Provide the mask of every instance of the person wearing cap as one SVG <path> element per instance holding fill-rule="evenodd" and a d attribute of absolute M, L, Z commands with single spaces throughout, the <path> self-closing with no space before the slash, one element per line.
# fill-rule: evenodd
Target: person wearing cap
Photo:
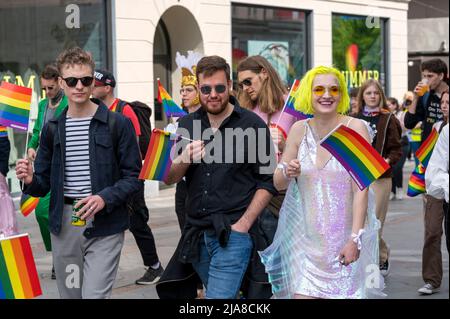
<path fill-rule="evenodd" d="M 158 282 L 164 270 L 159 260 L 156 248 L 154 237 L 148 224 L 149 216 L 149 212 L 145 202 L 144 188 L 134 195 L 132 203 L 132 212 L 130 216 L 130 230 L 134 237 L 141 254 L 144 264 L 148 268 L 142 277 L 135 281 L 136 284 L 147 285 Z M 116 85 L 116 81 L 112 73 L 106 70 L 96 70 L 94 73 L 95 81 L 95 85 L 92 96 L 98 99 L 108 106 L 109 110 L 113 112 L 117 111 L 119 105 L 122 106 L 121 111 L 123 115 L 131 120 L 138 138 L 141 134 L 139 122 L 137 117 L 132 108 L 125 102 L 114 96 L 114 89 Z"/>
<path fill-rule="evenodd" d="M 97 99 L 101 100 L 104 104 L 108 106 L 109 110 L 115 112 L 118 105 L 123 102 L 119 99 L 114 97 L 114 89 L 116 85 L 116 81 L 112 73 L 106 70 L 96 70 L 94 73 L 95 80 L 95 84 L 94 89 L 92 96 Z M 141 135 L 140 125 L 138 119 L 136 115 L 132 109 L 128 104 L 124 103 L 125 104 L 121 113 L 126 117 L 130 119 L 133 125 L 137 138 Z"/>
<path fill-rule="evenodd" d="M 47 97 L 39 102 L 38 109 L 38 115 L 33 128 L 33 132 L 27 147 L 27 155 L 30 160 L 34 162 L 40 143 L 41 130 L 48 121 L 59 116 L 68 105 L 68 100 L 58 82 L 59 73 L 56 65 L 51 64 L 46 66 L 45 67 L 40 78 L 42 91 L 43 89 L 46 93 Z M 48 252 L 52 251 L 50 231 L 49 230 L 49 215 L 50 193 L 40 199 L 35 211 L 36 220 L 37 220 L 46 251 Z M 51 278 L 56 279 L 54 267 L 52 267 L 52 273 Z"/>

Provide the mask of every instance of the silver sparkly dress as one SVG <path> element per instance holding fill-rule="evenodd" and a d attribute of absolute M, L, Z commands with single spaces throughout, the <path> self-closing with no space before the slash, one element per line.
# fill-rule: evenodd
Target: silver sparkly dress
<path fill-rule="evenodd" d="M 334 157 L 330 158 L 323 168 L 317 168 L 315 164 L 317 154 L 318 140 L 309 124 L 305 122 L 306 132 L 299 149 L 298 158 L 301 164 L 301 173 L 297 183 L 294 179 L 290 184 L 281 210 L 277 231 L 272 245 L 259 254 L 266 268 L 275 298 L 292 298 L 297 294 L 320 298 L 370 298 L 383 297 L 384 282 L 379 272 L 378 253 L 378 233 L 379 223 L 375 216 L 373 194 L 369 194 L 369 204 L 368 217 L 362 239 L 362 247 L 359 260 L 347 266 L 340 265 L 338 258 L 340 251 L 351 237 L 352 229 L 353 196 L 352 179 L 345 169 Z"/>

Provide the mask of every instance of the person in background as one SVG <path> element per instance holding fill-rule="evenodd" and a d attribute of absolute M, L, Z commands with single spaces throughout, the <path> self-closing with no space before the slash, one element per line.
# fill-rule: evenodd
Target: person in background
<path fill-rule="evenodd" d="M 404 195 L 403 186 L 403 169 L 407 156 L 409 152 L 409 142 L 407 134 L 407 130 L 404 126 L 404 120 L 405 112 L 400 106 L 396 98 L 391 97 L 387 99 L 387 104 L 388 108 L 396 117 L 398 119 L 402 129 L 401 143 L 402 147 L 402 156 L 400 160 L 395 164 L 393 168 L 392 185 L 390 200 L 397 199 L 402 200 Z"/>
<path fill-rule="evenodd" d="M 10 236 L 14 235 L 18 232 L 15 209 L 6 179 L 7 174 L 9 170 L 9 164 L 8 166 L 10 151 L 10 142 L 8 138 L 7 128 L 0 125 L 0 236 Z"/>
<path fill-rule="evenodd" d="M 144 191 L 142 187 L 139 192 L 133 195 L 133 199 L 130 207 L 131 211 L 130 218 L 130 232 L 132 233 L 141 254 L 143 262 L 147 268 L 143 276 L 135 281 L 136 284 L 145 285 L 149 285 L 158 282 L 164 271 L 159 259 L 153 234 L 148 224 L 149 216 L 149 211 L 146 205 Z M 95 84 L 92 96 L 101 101 L 107 106 L 110 111 L 119 113 L 128 118 L 132 123 L 138 140 L 141 135 L 141 127 L 138 119 L 131 106 L 122 100 L 115 97 L 114 90 L 116 83 L 114 75 L 107 70 L 102 70 L 98 69 L 94 72 Z"/>
<path fill-rule="evenodd" d="M 203 57 L 198 53 L 192 51 L 188 51 L 188 55 L 186 57 L 177 52 L 176 59 L 177 66 L 181 69 L 181 86 L 180 93 L 182 101 L 181 105 L 188 113 L 192 113 L 196 111 L 201 107 L 199 95 L 197 79 L 195 74 L 197 62 Z M 183 230 L 186 218 L 187 194 L 187 188 L 185 178 L 183 178 L 180 182 L 176 184 L 175 203 L 175 210 L 180 228 L 181 232 Z M 178 128 L 178 121 L 174 127 Z"/>
<path fill-rule="evenodd" d="M 350 90 L 349 94 L 350 98 L 350 109 L 349 116 L 355 117 L 358 115 L 358 111 L 359 111 L 357 99 L 359 91 L 359 88 L 355 87 L 354 87 Z"/>
<path fill-rule="evenodd" d="M 384 224 L 388 210 L 390 193 L 392 188 L 392 168 L 400 160 L 402 155 L 401 136 L 401 126 L 397 118 L 387 108 L 387 102 L 382 88 L 379 82 L 373 79 L 370 79 L 363 83 L 360 89 L 358 97 L 359 113 L 358 118 L 363 120 L 369 123 L 375 135 L 373 139 L 372 145 L 375 149 L 386 161 L 391 167 L 390 169 L 374 182 L 370 186 L 373 190 L 375 194 L 376 206 L 376 215 L 382 224 L 379 232 L 380 268 L 381 274 L 387 276 L 390 269 L 389 259 L 390 251 L 385 241 L 382 237 L 382 233 Z"/>
<path fill-rule="evenodd" d="M 427 192 L 424 196 L 425 200 L 425 209 L 424 224 L 425 232 L 422 259 L 422 276 L 425 283 L 423 287 L 419 288 L 418 292 L 423 295 L 428 295 L 439 292 L 443 276 L 443 272 L 441 248 L 441 240 L 443 232 L 442 225 L 445 217 L 445 213 L 448 209 L 443 196 L 436 191 L 436 181 L 430 185 L 430 189 L 426 188 Z M 433 127 L 439 134 L 444 134 L 443 129 L 448 122 L 449 102 L 449 93 L 446 91 L 442 93 L 440 104 L 443 116 L 443 120 L 434 124 Z M 440 170 L 436 171 L 436 161 L 440 156 L 436 155 L 430 171 L 429 170 L 429 163 L 426 168 L 425 175 L 425 179 L 428 175 L 428 180 L 433 178 L 434 171 L 438 175 Z M 436 150 L 437 154 L 441 153 L 445 150 Z M 447 186 L 443 185 L 439 186 L 442 188 L 449 187 L 447 182 Z M 433 196 L 437 193 L 438 196 Z M 433 149 L 433 156 L 435 151 Z M 444 222 L 447 224 L 448 220 Z"/>
<path fill-rule="evenodd" d="M 286 145 L 286 140 L 292 126 L 297 120 L 294 116 L 282 111 L 284 105 L 287 98 L 287 92 L 278 73 L 270 63 L 263 56 L 250 56 L 240 62 L 237 67 L 238 83 L 238 99 L 241 106 L 255 113 L 269 126 L 273 142 L 277 150 L 277 155 L 280 161 Z M 264 233 L 263 240 L 256 241 L 256 250 L 259 251 L 263 250 L 271 244 L 277 228 L 279 212 L 284 199 L 284 192 L 279 192 L 279 196 L 274 196 L 267 207 L 263 211 L 258 219 L 259 227 Z M 271 286 L 265 273 L 263 266 L 257 265 L 261 271 L 259 278 L 252 278 L 249 281 L 250 298 L 268 298 L 272 295 Z M 251 258 L 259 261 L 259 256 L 256 254 Z M 260 284 L 265 281 L 267 284 Z"/>
<path fill-rule="evenodd" d="M 34 126 L 32 135 L 28 145 L 27 155 L 30 160 L 34 162 L 40 143 L 40 139 L 42 128 L 52 119 L 57 118 L 68 105 L 68 100 L 58 82 L 59 73 L 56 65 L 50 64 L 45 67 L 40 77 L 41 87 L 46 93 L 46 98 L 39 102 L 38 109 L 38 115 Z M 52 250 L 51 243 L 51 238 L 49 228 L 49 207 L 51 194 L 49 192 L 47 195 L 41 198 L 35 210 L 35 214 L 43 240 L 46 251 L 50 252 Z M 51 278 L 56 280 L 55 270 L 52 266 L 52 271 Z"/>

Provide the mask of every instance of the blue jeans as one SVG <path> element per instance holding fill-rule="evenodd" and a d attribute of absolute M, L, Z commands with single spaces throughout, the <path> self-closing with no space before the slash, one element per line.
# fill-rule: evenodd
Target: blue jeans
<path fill-rule="evenodd" d="M 193 267 L 201 279 L 206 289 L 206 299 L 236 299 L 245 273 L 249 262 L 253 246 L 252 240 L 249 234 L 231 231 L 228 243 L 226 247 L 221 247 L 215 235 L 204 233 L 204 240 L 200 240 L 200 258 L 198 262 L 193 263 Z"/>

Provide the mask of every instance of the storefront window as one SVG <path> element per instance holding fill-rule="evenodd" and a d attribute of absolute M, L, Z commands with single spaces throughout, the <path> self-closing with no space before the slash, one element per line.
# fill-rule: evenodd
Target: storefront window
<path fill-rule="evenodd" d="M 301 78 L 306 71 L 309 63 L 308 55 L 307 12 L 296 10 L 232 4 L 232 13 L 233 77 L 236 80 L 236 69 L 239 62 L 245 57 L 255 55 L 261 55 L 268 59 L 278 72 L 286 85 L 290 85 L 294 78 Z"/>
<path fill-rule="evenodd" d="M 362 16 L 354 16 L 337 14 L 333 14 L 332 19 L 333 62 L 334 66 L 341 70 L 347 81 L 348 88 L 359 87 L 366 80 L 372 78 L 378 80 L 386 90 L 387 85 L 386 68 L 386 48 L 385 43 L 386 19 L 374 18 Z"/>
<path fill-rule="evenodd" d="M 0 80 L 5 81 L 32 88 L 33 94 L 30 117 L 29 132 L 31 132 L 37 115 L 37 106 L 39 101 L 45 97 L 40 87 L 39 76 L 45 65 L 54 62 L 60 52 L 68 47 L 78 46 L 92 53 L 97 67 L 104 68 L 108 67 L 107 30 L 107 0 L 48 0 L 44 1 L 36 0 L 22 0 L 20 1 L 0 1 Z M 18 157 L 23 157 L 25 152 L 26 132 L 8 129 L 11 142 L 11 149 L 10 164 L 13 165 Z M 18 183 L 12 182 L 13 191 L 18 190 Z M 15 175 L 10 172 L 9 177 Z"/>

